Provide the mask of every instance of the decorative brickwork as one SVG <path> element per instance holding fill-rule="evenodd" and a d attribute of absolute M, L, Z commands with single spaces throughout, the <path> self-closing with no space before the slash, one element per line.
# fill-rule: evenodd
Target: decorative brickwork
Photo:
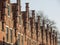
<path fill-rule="evenodd" d="M 49 24 L 46 24 L 45 23 L 44 19 L 42 22 L 42 26 L 41 27 L 40 20 L 40 16 L 37 16 L 37 20 L 35 17 L 36 13 L 35 15 L 35 10 L 32 10 L 32 15 L 31 13 L 32 17 L 29 17 L 29 3 L 26 3 L 26 7 L 24 8 L 26 8 L 25 11 L 21 11 L 21 1 L 19 0 L 17 0 L 17 3 L 10 3 L 10 0 L 0 0 L 0 45 L 57 45 L 57 32 L 56 32 L 51 28 L 53 27 L 49 27 Z M 48 27 L 45 27 L 45 25 L 46 25 Z"/>

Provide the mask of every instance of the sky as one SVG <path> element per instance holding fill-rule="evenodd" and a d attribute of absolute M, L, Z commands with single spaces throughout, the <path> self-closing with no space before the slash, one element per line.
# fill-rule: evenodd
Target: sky
<path fill-rule="evenodd" d="M 59 28 L 60 29 L 60 0 L 21 0 L 21 6 L 22 8 L 20 9 L 25 10 L 25 3 L 28 2 L 29 2 L 29 4 L 30 10 L 34 10 L 39 11 L 39 10 L 43 12 L 44 14 L 45 15 L 50 19 L 55 21 L 56 23 L 56 25 L 58 28 L 57 30 L 60 32 Z M 16 2 L 16 0 L 11 0 L 11 2 Z"/>

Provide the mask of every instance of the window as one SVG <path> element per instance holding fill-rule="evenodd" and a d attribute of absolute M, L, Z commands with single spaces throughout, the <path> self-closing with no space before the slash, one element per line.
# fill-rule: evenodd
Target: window
<path fill-rule="evenodd" d="M 38 35 L 40 38 L 40 31 L 38 31 Z"/>
<path fill-rule="evenodd" d="M 2 22 L 2 31 L 4 31 L 4 22 Z"/>
<path fill-rule="evenodd" d="M 24 45 L 24 40 L 22 35 L 21 39 L 22 45 Z"/>
<path fill-rule="evenodd" d="M 31 40 L 29 39 L 27 39 L 27 45 L 31 45 Z"/>
<path fill-rule="evenodd" d="M 51 32 L 49 32 L 50 42 L 51 45 Z"/>
<path fill-rule="evenodd" d="M 18 34 L 18 36 L 17 45 L 20 45 L 20 34 Z"/>
<path fill-rule="evenodd" d="M 16 35 L 16 28 L 14 34 L 15 32 L 15 37 Z"/>
<path fill-rule="evenodd" d="M 49 31 L 45 30 L 46 38 L 46 42 L 48 45 L 48 32 Z"/>
<path fill-rule="evenodd" d="M 7 9 L 8 7 L 8 16 L 10 16 L 10 6 L 8 5 Z"/>
<path fill-rule="evenodd" d="M 4 44 L 5 38 L 6 37 L 3 37 L 3 45 L 6 45 Z"/>
<path fill-rule="evenodd" d="M 36 45 L 36 42 L 33 41 L 33 45 Z"/>
<path fill-rule="evenodd" d="M 28 30 L 32 29 L 30 27 L 30 21 L 28 24 Z"/>
<path fill-rule="evenodd" d="M 6 41 L 8 41 L 8 27 L 6 27 Z"/>
<path fill-rule="evenodd" d="M 0 20 L 0 30 L 2 30 L 2 22 Z"/>
<path fill-rule="evenodd" d="M 10 39 L 12 44 L 12 38 L 13 34 L 12 36 L 13 32 L 14 31 L 10 30 Z"/>
<path fill-rule="evenodd" d="M 22 22 L 22 16 L 20 14 L 19 19 L 19 23 L 21 26 Z"/>

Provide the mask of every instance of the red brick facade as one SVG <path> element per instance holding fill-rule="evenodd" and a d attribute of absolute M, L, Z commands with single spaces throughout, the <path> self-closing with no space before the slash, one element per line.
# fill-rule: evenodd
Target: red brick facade
<path fill-rule="evenodd" d="M 45 27 L 45 23 L 43 19 L 42 23 L 42 27 L 40 24 L 40 16 L 37 16 L 37 19 L 35 19 L 35 10 L 32 10 L 32 15 L 31 13 L 32 17 L 29 17 L 29 3 L 26 3 L 26 8 L 25 6 L 26 10 L 25 11 L 21 11 L 21 6 L 20 2 L 22 1 L 18 0 L 17 1 L 17 3 L 12 3 L 11 5 L 10 0 L 0 0 L 0 45 L 57 45 L 57 33 L 51 28 L 53 27 L 49 27 L 48 23 L 47 25 L 46 23 L 47 27 Z"/>

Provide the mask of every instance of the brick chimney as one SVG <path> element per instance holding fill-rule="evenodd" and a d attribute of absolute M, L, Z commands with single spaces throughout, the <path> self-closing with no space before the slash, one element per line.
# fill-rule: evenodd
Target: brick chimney
<path fill-rule="evenodd" d="M 40 23 L 40 16 L 38 16 L 38 23 Z"/>
<path fill-rule="evenodd" d="M 35 25 L 35 10 L 32 10 L 32 24 L 34 28 Z"/>
<path fill-rule="evenodd" d="M 29 3 L 26 3 L 26 11 L 29 12 Z"/>
<path fill-rule="evenodd" d="M 35 20 L 35 10 L 32 10 L 32 16 Z"/>
<path fill-rule="evenodd" d="M 29 3 L 26 3 L 26 16 L 28 22 L 29 19 Z"/>
<path fill-rule="evenodd" d="M 18 10 L 18 15 L 22 14 L 21 13 L 21 3 L 20 2 L 22 1 L 18 0 L 17 0 L 17 4 Z"/>
<path fill-rule="evenodd" d="M 20 0 L 17 0 L 17 4 L 20 5 Z"/>

